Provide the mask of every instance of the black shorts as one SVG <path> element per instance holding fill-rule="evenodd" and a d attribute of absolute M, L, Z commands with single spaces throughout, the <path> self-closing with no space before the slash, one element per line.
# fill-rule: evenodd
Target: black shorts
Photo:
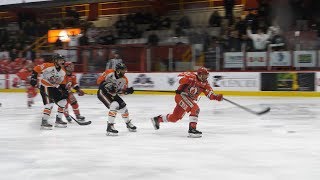
<path fill-rule="evenodd" d="M 53 87 L 46 87 L 42 85 L 40 87 L 40 93 L 42 97 L 44 105 L 51 103 L 56 103 L 60 101 L 60 100 L 67 99 L 68 92 L 64 92 L 63 90 Z"/>
<path fill-rule="evenodd" d="M 106 92 L 100 89 L 99 89 L 97 93 L 97 96 L 100 101 L 109 109 L 110 108 L 110 104 L 114 101 L 118 102 L 119 106 L 119 109 L 125 108 L 126 104 L 122 98 L 118 95 L 113 96 Z"/>

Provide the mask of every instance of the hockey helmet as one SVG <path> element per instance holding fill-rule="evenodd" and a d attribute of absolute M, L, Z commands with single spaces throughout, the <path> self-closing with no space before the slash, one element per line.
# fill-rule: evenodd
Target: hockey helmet
<path fill-rule="evenodd" d="M 199 80 L 203 82 L 207 81 L 207 77 L 208 79 L 209 74 L 208 70 L 204 67 L 200 67 L 197 71 L 197 76 Z"/>
<path fill-rule="evenodd" d="M 118 63 L 117 65 L 116 63 L 115 71 L 117 75 L 119 78 L 123 77 L 126 72 L 127 72 L 127 68 L 125 64 L 123 63 Z"/>
<path fill-rule="evenodd" d="M 64 66 L 66 70 L 66 71 L 71 72 L 75 71 L 74 70 L 74 64 L 71 62 L 66 62 L 65 61 Z"/>
<path fill-rule="evenodd" d="M 56 54 L 52 56 L 52 59 L 53 63 L 60 65 L 59 66 L 63 65 L 65 61 L 65 57 L 59 54 Z"/>

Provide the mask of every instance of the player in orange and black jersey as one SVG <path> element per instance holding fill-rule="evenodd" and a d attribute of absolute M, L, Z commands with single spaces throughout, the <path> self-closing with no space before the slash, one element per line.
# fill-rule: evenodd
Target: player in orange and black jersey
<path fill-rule="evenodd" d="M 77 82 L 76 75 L 75 76 L 72 72 L 74 71 L 74 64 L 71 62 L 65 62 L 64 65 L 66 72 L 66 77 L 65 75 L 66 81 L 66 86 L 68 90 L 68 96 L 67 103 L 65 107 L 64 114 L 69 123 L 70 121 L 71 123 L 72 119 L 69 115 L 68 106 L 69 103 L 72 107 L 73 111 L 76 116 L 77 120 L 82 121 L 86 120 L 85 119 L 85 117 L 80 115 L 79 105 L 78 104 L 77 100 L 74 95 L 72 91 L 72 89 L 76 90 L 79 96 L 83 96 L 85 94 L 83 90 L 81 90 Z"/>
<path fill-rule="evenodd" d="M 34 88 L 37 84 L 37 78 L 39 74 L 42 74 L 42 78 L 40 82 L 41 83 L 40 88 L 40 93 L 42 97 L 44 105 L 43 115 L 42 118 L 41 129 L 52 129 L 52 125 L 47 122 L 50 116 L 54 103 L 59 106 L 58 111 L 56 116 L 55 127 L 67 127 L 67 123 L 61 120 L 63 114 L 64 108 L 67 103 L 68 94 L 68 90 L 66 88 L 66 82 L 65 77 L 66 73 L 63 67 L 65 60 L 63 56 L 59 55 L 53 55 L 53 63 L 44 63 L 35 67 L 34 68 L 31 77 L 30 83 Z"/>
<path fill-rule="evenodd" d="M 137 128 L 134 126 L 129 118 L 129 113 L 126 104 L 123 99 L 118 94 L 132 94 L 134 91 L 132 87 L 128 88 L 128 80 L 125 74 L 127 71 L 127 67 L 122 63 L 118 63 L 115 68 L 115 70 L 111 69 L 106 70 L 105 72 L 101 74 L 97 80 L 97 84 L 99 85 L 98 93 L 97 94 L 98 98 L 109 110 L 108 116 L 107 135 L 116 136 L 119 132 L 114 128 L 115 118 L 118 112 L 120 112 L 123 120 L 125 121 L 127 129 L 131 132 L 135 132 Z"/>

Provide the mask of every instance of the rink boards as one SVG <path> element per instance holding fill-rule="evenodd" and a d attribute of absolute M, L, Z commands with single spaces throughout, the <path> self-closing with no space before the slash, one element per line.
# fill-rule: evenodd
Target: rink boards
<path fill-rule="evenodd" d="M 298 72 L 210 72 L 208 79 L 209 84 L 212 86 L 216 93 L 222 93 L 227 95 L 248 96 L 309 96 L 311 97 L 320 96 L 320 73 L 307 71 L 305 72 L 300 71 Z M 180 72 L 175 72 L 173 73 L 127 73 L 126 75 L 129 81 L 129 86 L 134 87 L 136 94 L 166 94 L 174 93 L 174 90 L 179 86 L 179 76 Z M 19 79 L 15 74 L 0 74 L 0 92 L 24 92 L 24 82 Z M 76 74 L 79 85 L 89 94 L 95 94 L 97 90 L 96 81 L 99 74 L 95 73 L 89 74 L 78 73 Z"/>

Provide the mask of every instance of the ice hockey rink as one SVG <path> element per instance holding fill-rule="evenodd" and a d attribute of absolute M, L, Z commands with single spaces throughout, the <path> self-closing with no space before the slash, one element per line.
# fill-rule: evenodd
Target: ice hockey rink
<path fill-rule="evenodd" d="M 159 130 L 155 131 L 150 121 L 151 117 L 172 111 L 175 105 L 173 95 L 142 95 L 134 94 L 123 97 L 127 104 L 132 121 L 138 128 L 138 132 L 128 132 L 121 118 L 117 116 L 115 128 L 119 131 L 119 136 L 115 137 L 106 136 L 107 109 L 98 100 L 95 95 L 88 95 L 78 98 L 81 114 L 93 122 L 89 126 L 80 126 L 74 122 L 64 129 L 56 128 L 50 131 L 46 130 L 40 130 L 41 112 L 43 107 L 40 96 L 37 96 L 35 104 L 30 110 L 26 106 L 26 98 L 24 93 L 0 93 L 0 152 L 0 171 L 2 180 L 95 180 L 108 179 L 121 180 L 139 180 L 143 179 L 156 180 L 172 179 L 177 180 L 199 179 L 236 180 L 320 180 L 320 98 L 270 97 L 242 97 L 230 96 L 226 98 L 258 111 L 266 107 L 271 107 L 271 112 L 262 116 L 257 116 L 249 113 L 227 102 L 209 101 L 206 97 L 202 97 L 199 102 L 200 110 L 198 129 L 204 133 L 202 138 L 187 138 L 188 122 L 187 114 L 179 123 L 162 124 Z M 50 122 L 53 123 L 57 107 L 54 107 Z"/>

